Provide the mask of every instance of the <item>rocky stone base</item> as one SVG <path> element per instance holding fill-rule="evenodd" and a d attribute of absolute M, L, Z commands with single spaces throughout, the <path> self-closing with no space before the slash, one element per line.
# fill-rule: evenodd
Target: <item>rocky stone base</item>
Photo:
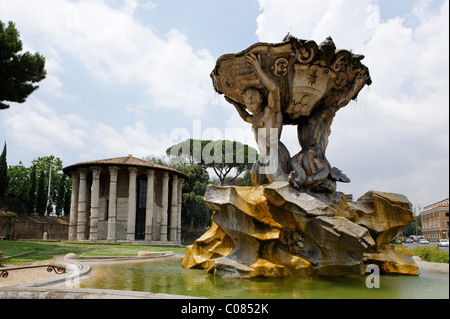
<path fill-rule="evenodd" d="M 414 220 L 409 201 L 402 195 L 370 191 L 354 202 L 347 202 L 343 193 L 324 194 L 298 191 L 286 182 L 275 182 L 267 185 L 252 187 L 228 187 L 209 186 L 203 200 L 205 206 L 214 211 L 211 228 L 192 245 L 188 247 L 182 265 L 186 268 L 202 268 L 221 277 L 242 278 L 261 277 L 310 276 L 319 275 L 330 276 L 360 274 L 365 273 L 365 264 L 376 263 L 385 273 L 394 273 L 418 275 L 418 268 L 414 261 L 393 250 L 388 244 L 397 232 Z"/>

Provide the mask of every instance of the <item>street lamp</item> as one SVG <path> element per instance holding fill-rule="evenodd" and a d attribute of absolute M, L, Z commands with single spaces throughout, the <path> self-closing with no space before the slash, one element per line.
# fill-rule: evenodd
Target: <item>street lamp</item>
<path fill-rule="evenodd" d="M 419 240 L 418 236 L 417 223 L 416 211 L 416 207 L 420 208 L 417 211 L 419 211 L 419 216 L 420 214 L 420 212 L 421 204 L 415 204 L 413 209 L 415 220 L 415 228 L 417 243 L 418 246 L 419 244 Z"/>

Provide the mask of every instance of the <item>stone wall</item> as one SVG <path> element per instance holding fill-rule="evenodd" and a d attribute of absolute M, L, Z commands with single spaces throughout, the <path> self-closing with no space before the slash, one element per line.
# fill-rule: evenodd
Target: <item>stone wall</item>
<path fill-rule="evenodd" d="M 68 237 L 69 225 L 68 218 L 62 217 L 31 216 L 17 216 L 12 219 L 7 217 L 3 214 L 0 214 L 0 236 L 7 238 L 8 234 L 13 239 L 43 239 L 44 232 L 48 232 L 48 239 L 67 239 Z"/>

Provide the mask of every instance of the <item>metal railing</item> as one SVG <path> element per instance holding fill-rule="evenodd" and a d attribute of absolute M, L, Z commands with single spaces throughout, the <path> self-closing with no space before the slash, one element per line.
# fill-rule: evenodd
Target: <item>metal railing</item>
<path fill-rule="evenodd" d="M 7 278 L 9 274 L 10 271 L 27 269 L 38 268 L 42 268 L 47 267 L 47 272 L 52 272 L 53 270 L 56 274 L 60 274 L 65 273 L 66 268 L 59 267 L 52 265 L 47 265 L 49 264 L 45 265 L 38 265 L 30 266 L 18 267 L 10 268 L 0 269 L 0 277 L 3 278 Z"/>

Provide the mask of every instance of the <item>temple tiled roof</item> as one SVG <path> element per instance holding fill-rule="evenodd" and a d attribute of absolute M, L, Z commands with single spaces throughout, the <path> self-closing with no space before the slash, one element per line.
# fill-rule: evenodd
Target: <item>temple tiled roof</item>
<path fill-rule="evenodd" d="M 70 175 L 70 172 L 77 169 L 86 167 L 87 168 L 94 166 L 107 166 L 130 167 L 138 167 L 147 168 L 166 171 L 173 173 L 187 180 L 190 178 L 187 175 L 179 171 L 163 165 L 158 164 L 148 161 L 134 157 L 131 155 L 127 156 L 107 159 L 90 161 L 82 162 L 71 165 L 64 168 L 63 171 L 65 174 Z"/>

